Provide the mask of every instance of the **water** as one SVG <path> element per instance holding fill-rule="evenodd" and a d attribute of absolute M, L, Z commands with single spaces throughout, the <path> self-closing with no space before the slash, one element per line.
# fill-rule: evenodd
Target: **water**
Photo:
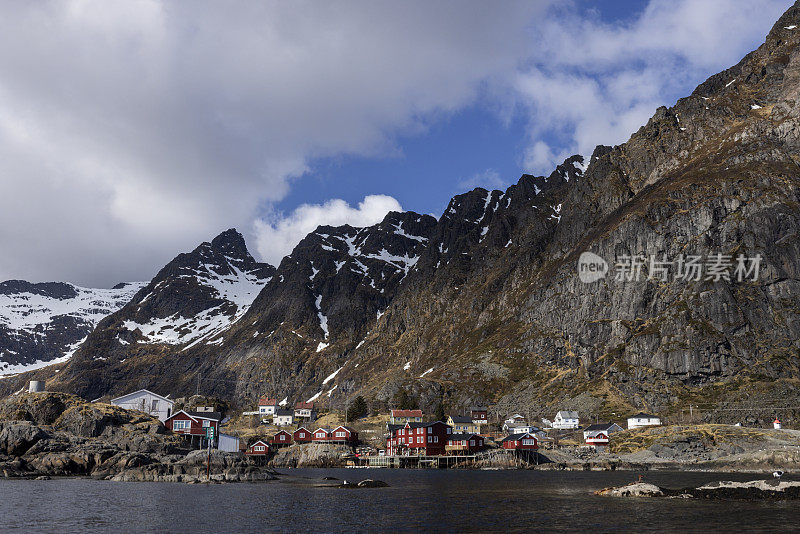
<path fill-rule="evenodd" d="M 132 532 L 216 533 L 221 532 L 407 532 L 418 530 L 429 532 L 486 532 L 572 531 L 597 532 L 706 532 L 728 531 L 769 532 L 796 530 L 800 516 L 798 502 L 701 501 L 672 499 L 616 499 L 591 495 L 594 490 L 633 481 L 635 472 L 470 471 L 363 469 L 297 469 L 280 471 L 287 475 L 279 481 L 254 484 L 192 485 L 160 483 L 121 483 L 80 479 L 33 481 L 0 479 L 0 533 L 17 532 L 113 532 L 117 534 Z M 647 472 L 644 480 L 667 487 L 695 486 L 714 480 L 752 480 L 754 475 L 697 473 Z M 349 490 L 313 487 L 326 475 L 353 481 L 371 478 L 387 481 L 392 487 Z"/>

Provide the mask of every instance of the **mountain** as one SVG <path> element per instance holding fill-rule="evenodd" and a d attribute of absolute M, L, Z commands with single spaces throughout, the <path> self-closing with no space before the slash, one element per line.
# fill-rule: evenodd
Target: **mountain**
<path fill-rule="evenodd" d="M 32 283 L 20 280 L 10 280 L 0 283 L 0 375 L 23 372 L 61 361 L 67 358 L 103 318 L 124 306 L 144 284 L 140 283 L 120 284 L 111 289 L 89 289 L 62 282 Z"/>
<path fill-rule="evenodd" d="M 180 254 L 158 272 L 154 278 L 137 292 L 123 308 L 105 318 L 81 345 L 63 369 L 65 377 L 69 376 L 71 390 L 90 395 L 129 385 L 119 378 L 126 374 L 136 377 L 136 383 L 153 381 L 148 375 L 153 366 L 151 362 L 155 357 L 174 353 L 178 355 L 196 346 L 217 345 L 222 342 L 221 336 L 232 324 L 241 319 L 261 289 L 273 276 L 275 267 L 255 261 L 248 251 L 243 236 L 232 228 L 187 253 Z"/>
<path fill-rule="evenodd" d="M 214 282 L 205 282 L 203 246 L 169 265 L 125 307 L 103 320 L 58 375 L 49 375 L 51 387 L 93 398 L 144 386 L 178 395 L 199 390 L 248 406 L 261 394 L 296 400 L 313 399 L 340 409 L 356 395 L 365 395 L 373 409 L 385 408 L 402 388 L 430 411 L 440 403 L 453 413 L 477 402 L 538 417 L 567 408 L 602 417 L 616 417 L 631 410 L 653 410 L 677 418 L 688 405 L 699 406 L 703 418 L 721 421 L 771 417 L 776 404 L 800 401 L 800 35 L 800 7 L 792 6 L 772 28 L 764 44 L 736 65 L 708 79 L 670 108 L 662 107 L 627 142 L 614 147 L 598 146 L 588 160 L 573 155 L 546 177 L 526 175 L 505 191 L 474 190 L 454 197 L 439 220 L 409 212 L 389 214 L 383 222 L 369 228 L 321 227 L 307 236 L 275 270 L 265 267 L 247 302 L 220 297 Z M 591 279 L 582 278 L 578 270 L 589 258 L 597 269 Z M 228 260 L 224 253 L 215 253 L 214 270 Z M 3 380 L 0 391 L 19 387 L 19 382 Z"/>

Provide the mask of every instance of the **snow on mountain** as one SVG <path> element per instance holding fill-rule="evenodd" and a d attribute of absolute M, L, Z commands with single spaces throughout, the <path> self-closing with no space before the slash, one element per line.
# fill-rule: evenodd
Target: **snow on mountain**
<path fill-rule="evenodd" d="M 261 289 L 272 277 L 261 277 L 261 266 L 246 271 L 238 267 L 241 262 L 238 258 L 224 256 L 224 263 L 221 267 L 218 263 L 200 263 L 194 267 L 184 268 L 181 273 L 174 277 L 206 289 L 208 296 L 209 307 L 193 315 L 181 313 L 175 313 L 166 317 L 153 317 L 143 323 L 130 319 L 123 322 L 123 327 L 132 332 L 138 330 L 143 335 L 138 343 L 163 343 L 176 345 L 187 344 L 186 349 L 204 340 L 211 345 L 221 342 L 215 338 L 243 316 Z M 142 304 L 150 299 L 153 292 L 142 298 Z M 160 284 L 157 284 L 153 291 L 157 293 Z"/>
<path fill-rule="evenodd" d="M 95 326 L 105 317 L 123 307 L 144 286 L 144 282 L 122 284 L 111 289 L 85 288 L 66 283 L 55 282 L 45 283 L 33 283 L 17 280 L 12 280 L 0 283 L 0 375 L 7 375 L 40 368 L 55 363 L 66 361 Z"/>

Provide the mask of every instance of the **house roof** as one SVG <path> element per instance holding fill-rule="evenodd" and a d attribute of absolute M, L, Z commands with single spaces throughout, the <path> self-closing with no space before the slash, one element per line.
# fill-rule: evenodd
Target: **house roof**
<path fill-rule="evenodd" d="M 259 444 L 261 444 L 267 447 L 269 447 L 269 444 L 266 442 L 262 440 L 259 440 L 249 446 L 252 447 L 253 447 Z"/>
<path fill-rule="evenodd" d="M 532 431 L 540 431 L 539 427 L 526 423 L 511 423 L 507 424 L 504 424 L 505 428 L 512 429 L 525 428 L 536 429 Z"/>
<path fill-rule="evenodd" d="M 282 434 L 291 434 L 291 433 L 284 429 L 283 429 L 276 431 L 275 435 Z"/>
<path fill-rule="evenodd" d="M 299 402 L 295 404 L 295 409 L 308 409 L 313 410 L 314 406 L 314 402 Z"/>
<path fill-rule="evenodd" d="M 146 389 L 142 389 L 126 394 L 116 398 L 111 399 L 111 403 L 116 403 L 117 401 L 121 401 L 129 397 L 135 396 L 139 394 L 144 393 L 154 396 L 171 404 L 174 405 L 174 401 L 169 399 L 168 398 L 154 393 Z"/>
<path fill-rule="evenodd" d="M 571 410 L 562 410 L 557 413 L 557 416 L 561 415 L 561 418 L 566 419 L 577 419 L 579 418 L 578 413 L 577 411 Z"/>
<path fill-rule="evenodd" d="M 391 409 L 391 417 L 422 417 L 422 410 L 416 409 L 418 410 L 409 410 Z"/>
<path fill-rule="evenodd" d="M 532 436 L 528 433 L 522 433 L 520 434 L 512 434 L 501 440 L 501 443 L 511 441 L 518 441 L 524 438 L 531 438 L 535 436 Z"/>
<path fill-rule="evenodd" d="M 222 418 L 222 414 L 219 412 L 200 412 L 190 411 L 188 412 L 183 412 L 194 418 L 199 419 L 206 419 L 216 421 L 220 421 Z"/>
<path fill-rule="evenodd" d="M 474 406 L 469 409 L 472 411 L 488 411 L 488 407 L 484 406 Z"/>
<path fill-rule="evenodd" d="M 471 424 L 472 423 L 472 419 L 471 417 L 463 416 L 450 416 L 451 420 L 452 419 L 453 423 L 467 423 Z"/>
<path fill-rule="evenodd" d="M 324 432 L 329 433 L 331 432 L 331 429 L 326 427 L 320 427 L 313 431 L 315 432 L 312 433 L 316 433 L 320 430 L 326 431 Z"/>
<path fill-rule="evenodd" d="M 341 428 L 346 430 L 350 433 L 352 434 L 355 433 L 355 430 L 350 427 L 343 425 L 339 425 L 332 430 L 335 431 Z"/>
<path fill-rule="evenodd" d="M 448 435 L 448 440 L 456 441 L 457 440 L 468 440 L 477 435 L 476 433 L 459 433 L 457 434 L 452 434 Z"/>
<path fill-rule="evenodd" d="M 660 418 L 656 415 L 649 414 L 642 412 L 640 412 L 636 414 L 629 417 L 629 419 L 632 418 L 640 418 L 656 419 Z"/>
<path fill-rule="evenodd" d="M 276 409 L 275 414 L 277 416 L 291 416 L 295 415 L 293 410 L 285 409 Z"/>
<path fill-rule="evenodd" d="M 516 419 L 523 419 L 524 421 L 525 417 L 523 415 L 516 413 L 518 414 L 516 414 L 509 416 L 507 420 Z"/>
<path fill-rule="evenodd" d="M 273 398 L 269 398 L 263 397 L 259 399 L 258 405 L 261 406 L 273 406 L 278 404 L 277 399 Z"/>
<path fill-rule="evenodd" d="M 295 431 L 295 433 L 300 431 L 303 430 L 306 432 L 310 433 L 312 432 L 303 426 L 299 426 Z"/>
<path fill-rule="evenodd" d="M 593 424 L 585 428 L 584 431 L 606 431 L 617 423 L 609 422 L 611 423 L 601 423 Z"/>

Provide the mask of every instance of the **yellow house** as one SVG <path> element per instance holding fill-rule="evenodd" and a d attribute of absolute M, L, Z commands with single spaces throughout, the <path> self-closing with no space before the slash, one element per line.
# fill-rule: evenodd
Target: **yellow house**
<path fill-rule="evenodd" d="M 473 422 L 472 418 L 468 416 L 448 416 L 447 420 L 447 424 L 452 427 L 454 433 L 480 433 L 480 426 Z"/>

